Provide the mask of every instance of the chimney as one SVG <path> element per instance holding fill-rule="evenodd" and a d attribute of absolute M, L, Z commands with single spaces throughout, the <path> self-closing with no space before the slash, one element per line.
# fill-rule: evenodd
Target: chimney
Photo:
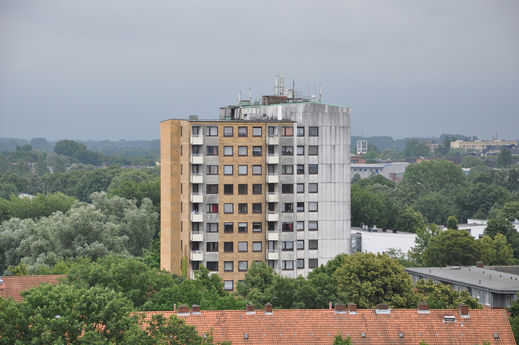
<path fill-rule="evenodd" d="M 459 307 L 459 311 L 462 318 L 469 318 L 469 309 L 467 305 L 465 304 L 460 304 Z"/>
<path fill-rule="evenodd" d="M 265 306 L 265 315 L 273 315 L 273 308 L 272 304 L 268 303 Z"/>
<path fill-rule="evenodd" d="M 329 310 L 332 310 L 332 301 L 329 301 Z"/>
<path fill-rule="evenodd" d="M 357 307 L 355 303 L 351 302 L 348 305 L 348 313 L 351 315 L 356 315 L 357 313 Z"/>
<path fill-rule="evenodd" d="M 418 306 L 418 313 L 421 314 L 428 314 L 430 313 L 429 308 L 427 303 L 419 303 Z"/>
<path fill-rule="evenodd" d="M 481 261 L 477 261 L 476 266 L 480 268 L 484 268 L 484 263 Z"/>
<path fill-rule="evenodd" d="M 338 314 L 345 314 L 346 312 L 346 308 L 344 304 L 340 302 L 335 304 L 335 313 Z"/>
<path fill-rule="evenodd" d="M 177 317 L 178 316 L 188 316 L 190 315 L 189 311 L 189 307 L 186 305 L 180 305 L 178 309 Z"/>
<path fill-rule="evenodd" d="M 246 307 L 246 314 L 250 314 L 249 315 L 257 313 L 255 311 L 254 305 L 252 304 L 247 304 Z"/>
<path fill-rule="evenodd" d="M 192 315 L 201 315 L 201 310 L 199 305 L 193 304 L 192 307 Z"/>
<path fill-rule="evenodd" d="M 390 310 L 387 304 L 383 303 L 379 304 L 378 303 L 376 310 L 376 314 L 390 314 Z"/>

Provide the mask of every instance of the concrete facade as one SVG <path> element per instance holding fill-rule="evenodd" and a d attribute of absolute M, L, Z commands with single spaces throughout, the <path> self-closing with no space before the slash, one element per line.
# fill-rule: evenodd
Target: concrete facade
<path fill-rule="evenodd" d="M 416 234 L 404 232 L 392 232 L 392 230 L 383 231 L 383 229 L 379 229 L 376 231 L 369 231 L 358 228 L 352 228 L 351 236 L 352 240 L 352 252 L 357 251 L 365 253 L 386 253 L 391 249 L 401 250 L 403 253 L 407 253 L 411 248 L 415 246 Z"/>

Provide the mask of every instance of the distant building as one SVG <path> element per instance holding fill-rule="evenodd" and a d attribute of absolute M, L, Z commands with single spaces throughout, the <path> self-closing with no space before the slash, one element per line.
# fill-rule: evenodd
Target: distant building
<path fill-rule="evenodd" d="M 389 163 L 381 163 L 371 164 L 367 163 L 363 164 L 351 164 L 351 178 L 358 174 L 362 178 L 368 178 L 375 175 L 381 175 L 393 182 L 397 183 L 401 182 L 404 173 L 409 163 L 405 162 L 393 162 Z"/>
<path fill-rule="evenodd" d="M 357 143 L 357 148 L 356 152 L 358 156 L 359 155 L 366 154 L 368 151 L 368 144 L 367 140 L 357 140 L 356 145 Z"/>
<path fill-rule="evenodd" d="M 450 285 L 455 291 L 468 291 L 472 297 L 477 298 L 480 304 L 494 308 L 501 308 L 511 306 L 512 302 L 517 300 L 517 294 L 519 291 L 519 275 L 493 270 L 487 267 L 467 266 L 462 267 L 456 266 L 450 267 L 430 267 L 420 268 L 414 267 L 406 269 L 415 283 L 421 279 L 429 279 L 435 282 Z"/>
<path fill-rule="evenodd" d="M 474 219 L 467 219 L 467 223 L 458 224 L 458 229 L 467 231 L 470 235 L 476 239 L 478 239 L 482 237 L 487 226 L 488 220 Z M 519 232 L 519 221 L 515 220 L 513 224 L 517 231 Z M 446 230 L 445 226 L 443 230 Z"/>
<path fill-rule="evenodd" d="M 352 245 L 351 252 L 376 253 L 386 253 L 391 249 L 401 250 L 403 253 L 407 253 L 415 244 L 416 234 L 404 232 L 398 232 L 391 230 L 387 230 L 384 228 L 380 228 L 373 231 L 371 227 L 369 230 L 353 227 L 351 233 L 351 239 Z"/>
<path fill-rule="evenodd" d="M 500 152 L 503 148 L 507 148 L 511 149 L 518 146 L 518 142 L 511 140 L 499 140 L 495 139 L 491 141 L 487 140 L 464 141 L 460 140 L 453 141 L 449 144 L 451 149 L 459 149 L 467 151 L 472 151 L 484 153 L 493 153 Z"/>
<path fill-rule="evenodd" d="M 271 345 L 275 344 L 296 345 L 329 345 L 334 343 L 335 336 L 350 337 L 353 344 L 369 344 L 374 345 L 385 344 L 416 345 L 422 342 L 429 344 L 446 344 L 469 345 L 480 344 L 485 341 L 492 344 L 515 345 L 515 340 L 508 318 L 508 311 L 499 309 L 469 309 L 465 306 L 458 309 L 429 309 L 426 304 L 419 305 L 417 309 L 392 309 L 385 305 L 378 305 L 376 309 L 357 309 L 356 305 L 352 303 L 347 306 L 337 303 L 333 309 L 273 309 L 271 305 L 266 305 L 264 309 L 255 310 L 254 306 L 248 305 L 246 310 L 202 310 L 196 305 L 191 310 L 186 306 L 179 308 L 178 312 L 170 311 L 152 311 L 144 312 L 145 320 L 141 327 L 145 328 L 145 322 L 157 314 L 163 314 L 165 318 L 176 316 L 195 328 L 200 336 L 211 333 L 215 341 L 229 341 L 235 344 Z"/>

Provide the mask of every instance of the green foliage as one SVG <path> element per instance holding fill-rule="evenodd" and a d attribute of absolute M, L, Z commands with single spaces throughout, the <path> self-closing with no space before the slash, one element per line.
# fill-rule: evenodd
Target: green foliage
<path fill-rule="evenodd" d="M 415 262 L 420 263 L 418 264 L 423 264 L 423 253 L 429 246 L 431 239 L 438 235 L 441 231 L 441 227 L 435 224 L 430 224 L 419 229 L 418 229 L 416 238 L 415 243 L 416 244 L 412 249 L 409 254 L 410 258 Z"/>
<path fill-rule="evenodd" d="M 333 345 L 353 345 L 353 342 L 352 342 L 350 337 L 343 338 L 342 336 L 338 334 L 338 335 L 335 336 L 335 339 Z"/>
<path fill-rule="evenodd" d="M 512 223 L 508 220 L 504 218 L 498 217 L 499 218 L 490 219 L 487 224 L 487 226 L 484 231 L 484 234 L 490 236 L 491 238 L 495 238 L 497 234 L 501 234 L 505 236 L 508 243 L 511 247 L 514 253 L 514 257 L 519 258 L 519 233 L 515 229 Z"/>
<path fill-rule="evenodd" d="M 355 254 L 344 257 L 344 261 L 341 265 L 333 274 L 339 299 L 345 302 L 354 302 L 361 308 L 372 308 L 381 303 L 386 303 L 395 308 L 404 308 L 412 305 L 416 305 L 416 297 L 412 289 L 412 282 L 410 276 L 406 273 L 404 268 L 395 260 L 386 255 L 366 253 L 355 253 Z"/>
<path fill-rule="evenodd" d="M 440 266 L 455 265 L 466 266 L 475 264 L 479 257 L 479 248 L 476 240 L 465 231 L 459 230 L 447 230 L 441 232 L 437 235 L 430 238 L 428 245 L 424 251 L 422 259 L 425 266 Z"/>
<path fill-rule="evenodd" d="M 454 216 L 449 216 L 447 220 L 447 229 L 458 230 L 458 221 L 456 217 Z"/>
<path fill-rule="evenodd" d="M 406 146 L 405 144 L 404 152 L 407 157 L 427 157 L 431 154 L 429 149 L 425 143 L 421 142 L 417 139 L 412 139 L 407 141 Z"/>
<path fill-rule="evenodd" d="M 461 163 L 461 167 L 464 168 L 484 167 L 485 165 L 485 163 L 478 157 L 469 155 L 464 157 Z"/>
<path fill-rule="evenodd" d="M 413 208 L 422 214 L 426 218 L 427 222 L 437 224 L 444 224 L 447 220 L 448 216 L 452 213 L 452 210 L 456 208 L 455 201 L 443 192 L 435 191 L 437 192 L 431 192 L 420 195 L 413 203 Z"/>
<path fill-rule="evenodd" d="M 70 209 L 76 200 L 73 198 L 60 193 L 56 193 L 48 195 L 39 194 L 33 198 L 21 198 L 13 195 L 9 201 L 0 199 L 0 208 L 5 209 L 1 213 L 0 222 L 12 218 L 26 219 L 27 218 L 38 218 L 50 216 L 53 213 L 59 211 L 65 213 Z"/>
<path fill-rule="evenodd" d="M 512 202 L 508 202 L 503 206 L 502 211 L 500 215 L 501 218 L 505 218 L 510 221 L 514 221 L 515 219 L 519 219 L 519 201 L 510 201 Z"/>
<path fill-rule="evenodd" d="M 465 304 L 472 309 L 481 309 L 482 307 L 475 298 L 471 297 L 469 293 L 466 291 L 459 292 L 453 289 L 448 285 L 432 282 L 434 281 L 422 279 L 416 282 L 415 286 L 419 295 L 419 299 L 423 302 L 425 302 L 433 309 L 454 309 L 458 308 L 459 304 Z"/>
<path fill-rule="evenodd" d="M 404 174 L 404 177 L 402 182 L 403 186 L 409 185 L 418 188 L 422 185 L 426 192 L 438 191 L 458 185 L 464 185 L 464 176 L 461 168 L 451 162 L 443 160 L 433 160 L 431 161 L 426 161 L 408 166 Z"/>
<path fill-rule="evenodd" d="M 13 266 L 9 266 L 6 271 L 6 275 L 19 276 L 24 276 L 29 275 L 28 268 L 26 264 L 23 261 L 18 264 L 19 265 Z"/>
<path fill-rule="evenodd" d="M 499 154 L 497 158 L 497 167 L 500 168 L 505 168 L 509 167 L 512 163 L 512 156 L 511 152 L 507 148 L 503 148 Z"/>
<path fill-rule="evenodd" d="M 513 251 L 511 247 L 508 243 L 506 237 L 502 234 L 499 233 L 494 236 L 493 240 L 490 236 L 486 235 L 481 238 L 477 242 L 479 246 L 480 256 L 480 260 L 484 262 L 487 265 L 515 265 L 517 262 L 513 255 Z"/>

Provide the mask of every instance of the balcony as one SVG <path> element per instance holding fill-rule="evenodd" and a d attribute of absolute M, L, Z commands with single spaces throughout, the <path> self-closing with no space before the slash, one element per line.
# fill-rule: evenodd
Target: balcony
<path fill-rule="evenodd" d="M 200 135 L 198 136 L 191 136 L 190 141 L 192 145 L 203 145 L 204 141 L 204 137 Z"/>
<path fill-rule="evenodd" d="M 267 232 L 267 241 L 279 241 L 279 233 L 275 232 L 269 232 L 271 231 Z"/>
<path fill-rule="evenodd" d="M 270 212 L 266 214 L 266 220 L 269 221 L 278 221 L 279 219 L 279 214 L 277 213 L 270 213 Z"/>
<path fill-rule="evenodd" d="M 279 176 L 276 174 L 267 174 L 266 177 L 266 182 L 269 183 L 279 183 Z"/>
<path fill-rule="evenodd" d="M 277 135 L 273 135 L 275 136 L 268 136 L 267 139 L 267 144 L 270 145 L 278 145 L 279 143 L 279 136 Z"/>
<path fill-rule="evenodd" d="M 203 203 L 204 198 L 203 194 L 199 193 L 192 193 L 191 196 L 191 202 L 194 203 Z"/>
<path fill-rule="evenodd" d="M 190 160 L 191 164 L 203 164 L 204 160 L 204 156 L 200 154 L 192 154 Z"/>
<path fill-rule="evenodd" d="M 268 252 L 267 255 L 267 260 L 279 260 L 279 253 L 277 252 Z"/>
<path fill-rule="evenodd" d="M 192 212 L 191 217 L 191 221 L 194 222 L 203 222 L 204 218 L 204 214 L 200 212 Z"/>
<path fill-rule="evenodd" d="M 202 232 L 191 232 L 190 240 L 194 242 L 200 242 L 204 241 L 204 233 Z"/>
<path fill-rule="evenodd" d="M 277 155 L 267 155 L 266 158 L 266 163 L 269 164 L 279 164 L 279 156 Z"/>
<path fill-rule="evenodd" d="M 266 201 L 269 202 L 279 202 L 279 193 L 275 192 L 268 192 L 266 196 Z"/>
<path fill-rule="evenodd" d="M 191 183 L 196 184 L 204 183 L 203 182 L 203 175 L 199 173 L 192 173 L 191 176 Z"/>
<path fill-rule="evenodd" d="M 191 251 L 190 256 L 190 260 L 193 261 L 203 261 L 203 253 L 200 251 Z"/>

